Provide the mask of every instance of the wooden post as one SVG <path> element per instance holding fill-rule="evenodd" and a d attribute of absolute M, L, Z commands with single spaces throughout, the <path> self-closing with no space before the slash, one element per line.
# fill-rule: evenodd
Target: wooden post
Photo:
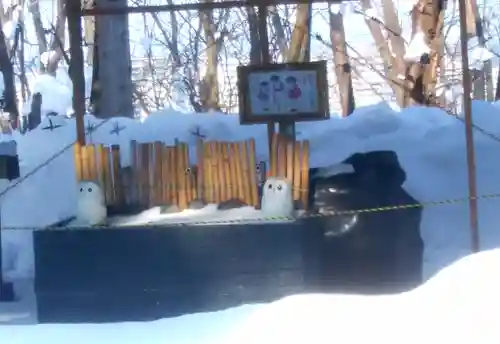
<path fill-rule="evenodd" d="M 471 84 L 471 79 L 469 70 L 468 49 L 468 39 L 466 13 L 466 0 L 459 0 L 460 26 L 461 51 L 462 57 L 463 85 L 463 108 L 465 119 L 465 129 L 468 172 L 469 196 L 470 227 L 471 233 L 471 246 L 472 252 L 478 252 L 480 248 L 480 242 L 478 225 L 477 202 L 476 175 L 472 120 Z"/>
<path fill-rule="evenodd" d="M 270 63 L 270 59 L 269 46 L 267 25 L 268 9 L 264 1 L 260 0 L 258 8 L 258 29 L 260 42 L 261 56 L 261 64 L 265 65 Z M 268 147 L 269 152 L 269 156 L 271 156 L 271 145 L 275 130 L 275 126 L 273 122 L 269 122 L 267 125 Z"/>
<path fill-rule="evenodd" d="M 85 103 L 85 84 L 83 63 L 84 59 L 83 56 L 82 43 L 83 45 L 82 36 L 81 13 L 80 2 L 76 1 L 66 0 L 69 40 L 70 47 L 69 47 L 71 59 L 69 69 L 69 73 L 73 86 L 73 108 L 75 112 L 76 119 L 77 143 L 82 146 L 85 145 L 85 130 L 84 125 Z"/>

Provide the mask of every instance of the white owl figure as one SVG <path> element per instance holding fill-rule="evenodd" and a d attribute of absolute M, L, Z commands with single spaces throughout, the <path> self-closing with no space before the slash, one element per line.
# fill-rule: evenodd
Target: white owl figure
<path fill-rule="evenodd" d="M 107 216 L 107 209 L 105 203 L 105 199 L 102 190 L 98 184 L 92 181 L 81 181 L 78 185 L 78 194 L 76 218 L 76 222 L 80 225 L 92 226 L 94 225 L 105 224 Z"/>
<path fill-rule="evenodd" d="M 261 204 L 261 211 L 266 216 L 284 216 L 289 217 L 293 216 L 294 210 L 294 203 L 291 184 L 286 178 L 271 177 L 266 180 L 263 188 L 263 192 Z"/>

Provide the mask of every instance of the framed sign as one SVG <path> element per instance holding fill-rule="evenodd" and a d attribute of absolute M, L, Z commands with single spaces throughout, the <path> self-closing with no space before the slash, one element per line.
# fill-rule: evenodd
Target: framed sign
<path fill-rule="evenodd" d="M 329 104 L 326 61 L 319 61 L 315 62 L 240 66 L 237 68 L 238 81 L 240 124 L 254 124 L 272 122 L 288 122 L 321 120 L 329 118 Z"/>

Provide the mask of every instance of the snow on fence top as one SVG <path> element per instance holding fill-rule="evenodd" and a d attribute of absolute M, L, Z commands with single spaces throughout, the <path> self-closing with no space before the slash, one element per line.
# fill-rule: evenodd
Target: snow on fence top
<path fill-rule="evenodd" d="M 201 200 L 205 203 L 220 203 L 236 199 L 244 203 L 258 208 L 260 204 L 259 189 L 266 176 L 285 177 L 292 183 L 294 200 L 302 203 L 303 207 L 307 209 L 309 174 L 309 141 L 290 141 L 276 134 L 273 139 L 269 170 L 266 174 L 265 163 L 256 161 L 255 139 L 235 142 L 204 141 L 199 137 L 196 149 L 197 165 L 192 165 L 189 160 L 188 144 L 176 141 L 175 145 L 168 146 L 161 142 L 147 143 L 131 142 L 131 166 L 123 167 L 120 161 L 120 149 L 119 145 L 107 146 L 100 144 L 81 146 L 75 145 L 75 168 L 78 181 L 91 180 L 100 183 L 105 193 L 106 205 L 118 208 L 147 208 L 164 205 L 177 205 L 181 211 L 188 208 L 191 203 Z"/>

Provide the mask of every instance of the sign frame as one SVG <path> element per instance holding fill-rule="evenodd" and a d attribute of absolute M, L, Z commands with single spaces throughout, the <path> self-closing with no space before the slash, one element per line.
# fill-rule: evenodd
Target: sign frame
<path fill-rule="evenodd" d="M 290 123 L 300 121 L 313 121 L 326 120 L 330 118 L 327 72 L 327 62 L 325 60 L 310 62 L 300 62 L 260 65 L 254 65 L 238 66 L 237 69 L 239 100 L 239 110 L 240 124 L 245 125 L 269 123 L 270 122 Z M 318 112 L 298 112 L 283 114 L 252 114 L 250 94 L 249 76 L 253 73 L 263 73 L 282 72 L 287 70 L 294 71 L 313 71 L 316 75 L 316 91 L 318 108 Z"/>

